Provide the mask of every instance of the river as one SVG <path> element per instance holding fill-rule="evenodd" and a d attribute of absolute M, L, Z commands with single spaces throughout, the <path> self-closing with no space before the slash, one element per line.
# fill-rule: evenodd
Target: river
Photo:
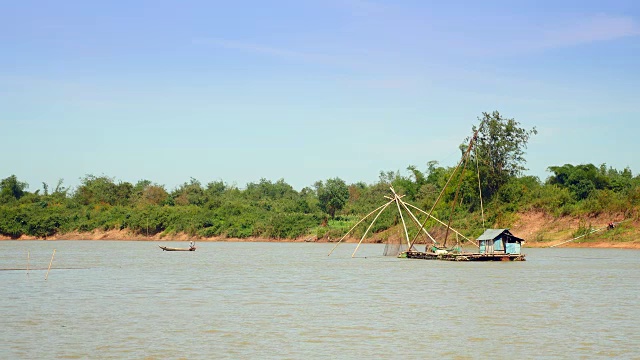
<path fill-rule="evenodd" d="M 640 358 L 640 251 L 621 249 L 524 249 L 528 261 L 505 263 L 445 262 L 382 257 L 383 245 L 362 245 L 355 259 L 350 257 L 355 244 L 341 244 L 329 258 L 327 254 L 335 244 L 295 243 L 246 243 L 220 242 L 198 243 L 196 252 L 162 252 L 157 245 L 187 246 L 177 242 L 104 241 L 0 241 L 0 358 L 5 359 L 166 359 L 299 359 L 322 358 L 348 359 L 499 358 L 622 358 Z M 47 270 L 54 248 L 56 253 L 46 281 Z"/>

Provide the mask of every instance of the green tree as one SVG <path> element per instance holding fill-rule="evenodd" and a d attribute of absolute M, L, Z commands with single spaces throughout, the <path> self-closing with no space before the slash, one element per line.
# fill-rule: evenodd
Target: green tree
<path fill-rule="evenodd" d="M 0 203 L 7 203 L 11 201 L 19 200 L 21 198 L 25 195 L 25 189 L 28 188 L 28 184 L 26 182 L 22 182 L 18 181 L 16 175 L 12 175 L 4 179 L 0 180 Z"/>
<path fill-rule="evenodd" d="M 105 204 L 114 205 L 117 203 L 117 185 L 115 184 L 113 179 L 103 175 L 98 177 L 90 174 L 81 179 L 81 184 L 77 189 L 74 196 L 79 203 L 83 205 Z"/>
<path fill-rule="evenodd" d="M 204 190 L 198 180 L 192 177 L 188 183 L 185 183 L 171 193 L 171 197 L 176 205 L 184 206 L 189 205 L 193 205 L 202 206 L 206 202 L 206 198 Z"/>
<path fill-rule="evenodd" d="M 326 182 L 318 181 L 315 185 L 321 210 L 330 215 L 332 219 L 335 217 L 335 213 L 343 208 L 349 198 L 349 189 L 345 182 L 341 179 L 336 177 L 336 178 L 326 180 Z"/>
<path fill-rule="evenodd" d="M 628 167 L 621 171 L 619 171 L 611 167 L 606 168 L 606 164 L 601 164 L 600 169 L 601 173 L 605 174 L 609 180 L 609 185 L 612 190 L 619 192 L 630 189 L 632 186 L 633 177 L 631 169 Z"/>
<path fill-rule="evenodd" d="M 535 127 L 529 130 L 520 127 L 520 123 L 512 118 L 505 118 L 497 110 L 491 113 L 483 112 L 482 117 L 478 117 L 480 124 L 472 128 L 473 132 L 477 132 L 477 138 L 474 149 L 479 165 L 481 176 L 484 182 L 483 194 L 490 198 L 497 192 L 502 185 L 508 182 L 510 178 L 518 176 L 526 169 L 523 165 L 527 162 L 524 157 L 524 151 L 531 136 L 538 133 Z M 462 145 L 466 150 L 466 144 Z M 465 140 L 468 144 L 469 138 Z"/>
<path fill-rule="evenodd" d="M 134 192 L 137 204 L 142 205 L 163 205 L 167 203 L 169 198 L 169 194 L 165 189 L 163 185 L 152 184 L 150 181 L 145 180 L 138 182 L 134 188 Z"/>
<path fill-rule="evenodd" d="M 44 197 L 49 204 L 63 204 L 68 200 L 67 195 L 69 189 L 63 186 L 63 179 L 59 179 L 53 191 L 47 195 L 48 185 L 45 189 L 45 195 Z M 45 183 L 43 183 L 44 188 Z"/>
<path fill-rule="evenodd" d="M 391 185 L 397 193 L 406 196 L 405 201 L 415 201 L 421 187 L 426 184 L 427 181 L 424 174 L 417 169 L 414 165 L 411 165 L 406 168 L 410 173 L 409 177 L 401 175 L 399 171 L 394 172 L 390 171 L 385 172 L 381 171 L 379 175 L 379 183 L 385 186 L 388 190 Z"/>
<path fill-rule="evenodd" d="M 133 195 L 133 185 L 128 182 L 121 182 L 116 185 L 115 191 L 115 197 L 116 197 L 115 201 L 116 205 L 127 206 L 130 204 L 131 199 Z"/>
<path fill-rule="evenodd" d="M 263 199 L 268 199 L 275 200 L 287 197 L 293 197 L 297 196 L 297 192 L 288 184 L 282 179 L 281 179 L 274 183 L 266 179 L 262 178 L 259 183 L 248 183 L 244 194 L 249 198 L 254 200 Z"/>
<path fill-rule="evenodd" d="M 596 190 L 608 189 L 610 185 L 609 179 L 606 174 L 606 165 L 598 169 L 594 164 L 584 164 L 575 166 L 570 164 L 566 164 L 562 166 L 551 166 L 547 169 L 554 173 L 546 182 L 551 185 L 558 185 L 566 188 L 574 195 L 577 200 L 582 200 L 587 198 Z"/>
<path fill-rule="evenodd" d="M 214 197 L 220 196 L 225 193 L 229 187 L 222 181 L 214 181 L 208 183 L 205 192 L 209 198 Z"/>

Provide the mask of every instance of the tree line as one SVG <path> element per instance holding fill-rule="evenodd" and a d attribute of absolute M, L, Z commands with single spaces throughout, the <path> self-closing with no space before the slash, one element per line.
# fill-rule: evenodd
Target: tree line
<path fill-rule="evenodd" d="M 141 180 L 134 184 L 105 176 L 86 175 L 75 189 L 66 187 L 61 179 L 52 189 L 44 182 L 41 189 L 29 192 L 29 185 L 12 175 L 0 180 L 0 234 L 14 238 L 25 235 L 45 238 L 58 233 L 118 230 L 128 230 L 140 235 L 171 234 L 185 233 L 191 236 L 243 238 L 253 237 L 278 239 L 340 237 L 365 215 L 386 202 L 391 187 L 404 196 L 403 200 L 428 211 L 440 199 L 432 214 L 441 219 L 452 219 L 452 226 L 475 237 L 483 231 L 480 199 L 482 194 L 486 222 L 492 226 L 508 226 L 517 212 L 540 211 L 556 216 L 612 213 L 636 216 L 640 203 L 640 176 L 633 176 L 630 169 L 617 170 L 604 164 L 554 165 L 548 167 L 550 175 L 546 180 L 524 175 L 526 161 L 524 155 L 528 139 L 537 133 L 535 128 L 526 130 L 514 119 L 508 119 L 496 111 L 483 114 L 472 128 L 473 135 L 460 146 L 463 152 L 472 139 L 474 144 L 471 159 L 460 172 L 458 166 L 442 166 L 436 161 L 429 161 L 423 170 L 411 164 L 405 171 L 382 171 L 377 182 L 370 184 L 360 182 L 349 184 L 339 178 L 326 179 L 297 191 L 282 179 L 274 182 L 266 179 L 246 184 L 242 189 L 219 180 L 204 184 L 193 178 L 172 190 L 149 180 Z M 401 223 L 398 213 L 389 211 L 382 214 L 370 232 L 377 237 L 391 236 Z M 364 223 L 355 229 L 356 236 L 363 233 L 368 223 Z M 433 227 L 438 224 L 429 222 L 426 226 Z"/>

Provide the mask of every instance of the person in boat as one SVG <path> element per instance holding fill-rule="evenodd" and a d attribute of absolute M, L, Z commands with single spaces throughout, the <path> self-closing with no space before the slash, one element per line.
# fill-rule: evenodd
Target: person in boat
<path fill-rule="evenodd" d="M 189 246 L 190 249 L 195 249 L 195 245 L 194 241 L 190 241 Z"/>

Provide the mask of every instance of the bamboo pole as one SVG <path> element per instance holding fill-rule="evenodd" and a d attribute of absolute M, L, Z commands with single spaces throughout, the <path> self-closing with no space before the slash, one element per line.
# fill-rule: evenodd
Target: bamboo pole
<path fill-rule="evenodd" d="M 464 175 L 467 165 L 469 161 L 470 153 L 474 141 L 477 135 L 477 131 L 471 141 L 470 139 L 469 147 L 463 156 L 464 160 L 465 159 L 463 168 L 458 181 L 458 185 L 452 203 L 449 220 L 447 226 L 444 239 L 443 246 L 446 247 L 450 226 L 453 217 L 454 211 L 458 197 L 461 186 L 464 179 Z"/>
<path fill-rule="evenodd" d="M 53 250 L 52 258 L 51 258 L 47 273 L 45 277 L 45 280 L 47 280 L 49 272 L 51 268 L 52 263 L 55 255 L 56 249 Z"/>
<path fill-rule="evenodd" d="M 601 231 L 608 228 L 608 224 L 607 226 L 596 229 L 593 230 L 588 233 L 579 236 L 565 241 L 554 245 L 548 247 L 551 248 L 556 247 L 578 239 L 589 235 L 596 232 Z M 613 224 L 617 225 L 624 222 L 628 221 L 630 219 L 626 219 L 619 222 L 614 222 Z"/>
<path fill-rule="evenodd" d="M 398 196 L 393 187 L 390 187 L 390 189 L 393 193 L 395 197 L 395 201 L 399 212 L 405 233 L 406 238 L 407 242 L 407 245 L 410 246 L 410 242 L 409 238 L 408 231 L 401 209 Z M 410 249 L 409 247 L 408 250 Z"/>
<path fill-rule="evenodd" d="M 27 256 L 27 278 L 29 275 L 29 268 L 30 256 L 30 252 L 28 249 Z"/>
<path fill-rule="evenodd" d="M 548 247 L 551 248 L 556 247 L 581 238 L 587 236 L 596 232 L 601 231 L 607 228 L 608 227 L 601 227 L 603 228 L 595 229 L 585 234 L 579 236 L 560 243 L 550 246 Z"/>
<path fill-rule="evenodd" d="M 458 164 L 444 186 L 429 212 L 427 217 L 423 223 L 422 222 L 421 228 L 425 228 L 424 227 L 431 216 L 431 215 L 437 204 L 441 198 L 443 196 L 448 185 L 451 180 L 456 173 L 458 169 L 462 164 L 463 158 Z M 418 231 L 413 239 L 410 244 L 410 248 L 412 248 L 420 232 L 421 231 Z"/>
<path fill-rule="evenodd" d="M 387 203 L 379 207 L 372 211 L 355 224 L 336 244 L 329 253 L 328 255 L 329 257 L 332 253 L 337 247 L 346 237 L 352 231 L 362 222 L 375 212 L 379 210 L 384 207 L 388 206 L 390 203 L 394 201 L 394 198 Z"/>
<path fill-rule="evenodd" d="M 483 229 L 486 230 L 485 223 L 482 194 L 481 183 L 480 175 L 479 170 L 478 155 L 477 148 L 474 148 L 474 150 L 476 161 L 477 172 L 478 182 L 479 194 L 481 209 L 481 213 L 483 224 Z"/>
<path fill-rule="evenodd" d="M 483 122 L 481 122 L 479 128 L 474 133 L 469 143 L 467 151 L 463 154 L 462 158 L 447 181 L 433 205 L 429 212 L 427 217 L 422 224 L 421 229 L 425 226 L 427 221 L 432 217 L 431 215 L 437 204 L 440 200 L 450 182 L 453 178 L 456 173 L 465 160 L 465 157 L 470 151 L 474 141 L 476 140 L 479 129 Z M 420 232 L 419 230 L 413 239 L 410 244 L 410 248 L 412 247 L 416 240 Z"/>
<path fill-rule="evenodd" d="M 425 228 L 420 226 L 420 223 L 416 216 L 411 212 L 407 205 L 404 201 L 400 201 L 400 202 L 406 210 L 411 216 L 412 220 L 413 220 L 415 225 L 417 226 L 431 239 L 434 244 L 437 243 L 437 242 Z M 410 250 L 412 249 L 407 249 Z"/>
<path fill-rule="evenodd" d="M 431 218 L 443 225 L 446 226 L 448 225 L 446 224 L 432 215 L 428 214 L 427 212 L 409 203 L 405 203 L 409 206 L 425 214 L 429 215 L 428 218 Z M 463 235 L 453 228 L 449 228 L 452 229 L 450 230 L 456 233 L 466 240 L 470 242 L 476 246 L 479 247 L 479 245 L 472 240 Z"/>
<path fill-rule="evenodd" d="M 396 200 L 394 199 L 394 200 L 389 202 L 382 207 L 369 226 L 366 230 L 351 256 L 353 258 L 354 256 L 368 232 L 379 216 L 386 208 L 388 206 L 393 202 Z"/>

